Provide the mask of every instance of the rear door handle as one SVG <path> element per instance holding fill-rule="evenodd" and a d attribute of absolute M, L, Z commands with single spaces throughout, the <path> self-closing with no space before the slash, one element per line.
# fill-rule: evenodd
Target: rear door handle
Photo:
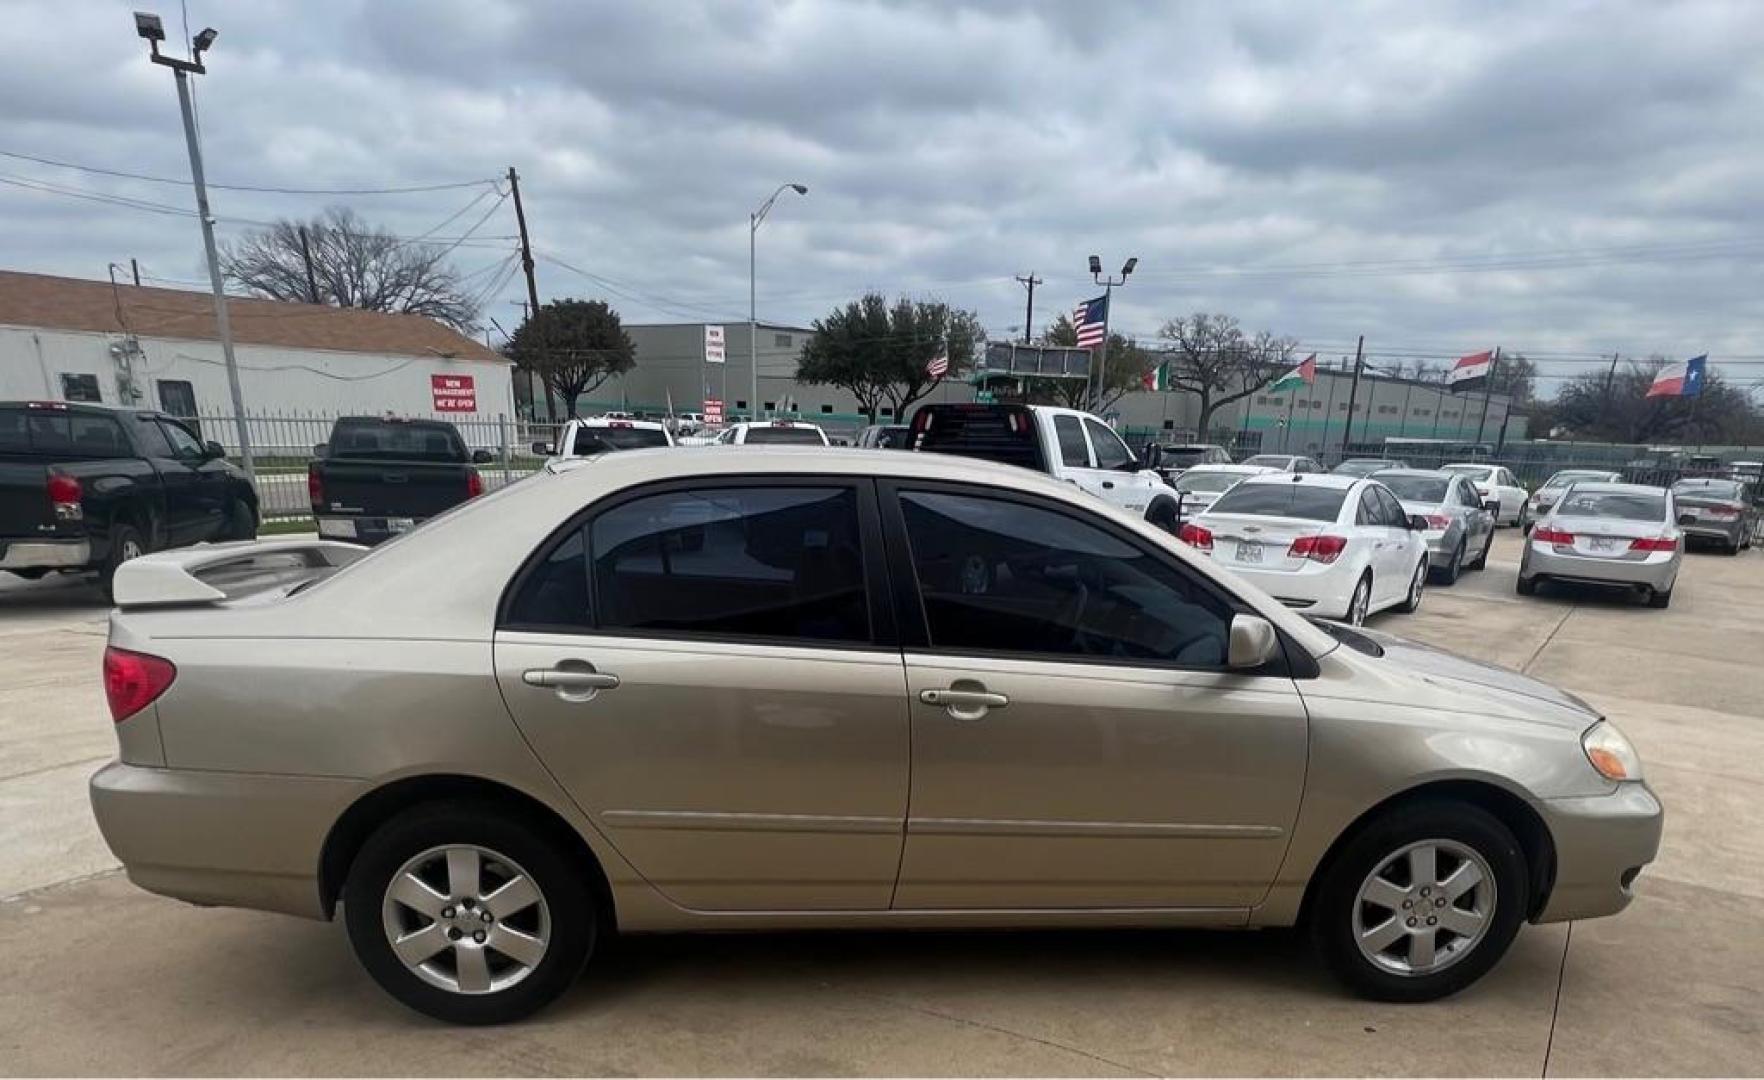
<path fill-rule="evenodd" d="M 1115 487 L 1115 483 L 1111 480 L 1104 480 L 1101 485 L 1103 489 L 1111 490 Z"/>
<path fill-rule="evenodd" d="M 990 692 L 983 689 L 951 689 L 928 689 L 920 692 L 919 697 L 922 703 L 943 708 L 952 718 L 960 720 L 977 720 L 983 718 L 990 709 L 1008 707 L 1009 699 L 1006 695 Z"/>
<path fill-rule="evenodd" d="M 621 684 L 617 675 L 595 671 L 586 662 L 544 669 L 527 669 L 522 674 L 522 682 L 529 686 L 554 690 L 560 699 L 575 702 L 585 702 L 592 699 L 599 691 L 617 689 Z"/>

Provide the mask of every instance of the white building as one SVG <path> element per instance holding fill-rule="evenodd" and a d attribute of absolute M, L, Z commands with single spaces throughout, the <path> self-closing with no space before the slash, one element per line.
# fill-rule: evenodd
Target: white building
<path fill-rule="evenodd" d="M 429 415 L 455 420 L 474 445 L 492 445 L 500 416 L 514 417 L 511 364 L 492 350 L 427 317 L 266 300 L 229 297 L 228 308 L 247 416 L 370 414 Z M 0 271 L 0 400 L 72 400 L 161 409 L 179 416 L 230 417 L 233 411 L 211 294 Z M 212 437 L 231 445 L 231 424 L 203 425 Z"/>

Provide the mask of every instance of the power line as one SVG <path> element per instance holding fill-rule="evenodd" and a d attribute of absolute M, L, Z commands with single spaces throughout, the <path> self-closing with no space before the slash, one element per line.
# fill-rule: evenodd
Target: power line
<path fill-rule="evenodd" d="M 483 185 L 495 186 L 493 177 L 473 180 L 392 187 L 365 188 L 295 188 L 210 182 L 207 186 L 214 189 L 258 193 L 296 195 L 396 195 L 465 188 Z M 4 157 L 93 174 L 140 181 L 189 187 L 190 180 L 183 178 L 167 177 L 96 167 L 0 149 L 0 157 Z"/>

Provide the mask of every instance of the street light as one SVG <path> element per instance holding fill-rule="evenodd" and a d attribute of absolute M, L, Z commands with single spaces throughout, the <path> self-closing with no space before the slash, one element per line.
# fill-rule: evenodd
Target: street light
<path fill-rule="evenodd" d="M 190 161 L 193 184 L 215 306 L 217 324 L 235 417 L 240 454 L 245 471 L 255 481 L 255 467 L 245 415 L 245 411 L 213 229 L 213 222 L 207 198 L 202 159 L 195 126 L 188 82 L 189 74 L 205 74 L 202 56 L 213 44 L 218 34 L 213 28 L 204 28 L 190 41 L 191 59 L 185 60 L 160 54 L 159 43 L 165 39 L 164 23 L 155 13 L 135 12 L 134 19 L 137 35 L 149 43 L 151 62 L 173 69 Z"/>
<path fill-rule="evenodd" d="M 1103 276 L 1100 256 L 1092 254 L 1087 261 L 1094 283 L 1105 287 L 1105 300 L 1102 345 L 1097 364 L 1098 372 L 1093 407 L 1099 407 L 1105 392 L 1106 365 L 1109 340 L 1109 324 L 1112 313 L 1112 291 L 1114 287 L 1124 286 L 1137 265 L 1137 257 L 1129 257 L 1122 267 L 1118 278 Z"/>
<path fill-rule="evenodd" d="M 760 401 L 757 361 L 757 314 L 756 301 L 755 254 L 757 230 L 783 191 L 790 190 L 805 197 L 809 189 L 801 183 L 787 183 L 779 186 L 750 216 L 750 355 L 751 385 L 750 420 L 757 421 Z"/>

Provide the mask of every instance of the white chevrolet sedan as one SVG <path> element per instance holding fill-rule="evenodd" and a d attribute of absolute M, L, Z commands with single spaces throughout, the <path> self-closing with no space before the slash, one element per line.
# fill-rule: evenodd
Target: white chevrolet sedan
<path fill-rule="evenodd" d="M 1369 614 L 1392 607 L 1408 613 L 1419 607 L 1428 569 L 1425 519 L 1411 518 L 1390 490 L 1377 481 L 1333 474 L 1270 474 L 1244 478 L 1181 530 L 1180 538 L 1256 584 L 1287 606 L 1320 616 L 1361 624 Z"/>

